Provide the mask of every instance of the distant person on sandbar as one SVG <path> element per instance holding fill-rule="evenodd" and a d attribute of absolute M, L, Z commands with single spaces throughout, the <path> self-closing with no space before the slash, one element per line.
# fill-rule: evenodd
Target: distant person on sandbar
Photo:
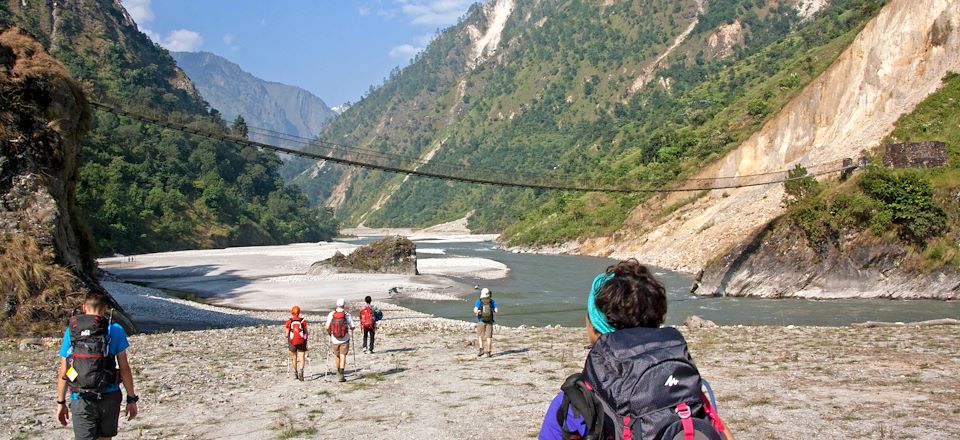
<path fill-rule="evenodd" d="M 372 300 L 371 296 L 366 296 L 364 300 L 366 304 L 360 311 L 360 320 L 363 336 L 363 349 L 364 353 L 374 353 L 374 346 L 377 322 L 383 318 L 383 313 L 376 307 L 372 305 Z M 368 335 L 369 337 L 369 348 L 368 345 Z"/>
<path fill-rule="evenodd" d="M 284 328 L 284 335 L 287 342 L 291 360 L 291 365 L 294 372 L 294 377 L 300 381 L 304 381 L 305 355 L 307 351 L 308 332 L 306 319 L 300 316 L 301 308 L 295 305 L 291 310 L 291 316 L 286 322 Z"/>
<path fill-rule="evenodd" d="M 646 268 L 633 258 L 610 266 L 593 280 L 587 299 L 586 331 L 591 345 L 583 371 L 568 377 L 547 409 L 538 438 L 544 440 L 599 438 L 733 440 L 733 436 L 726 428 L 718 415 L 712 393 L 706 381 L 702 380 L 680 332 L 672 327 L 661 328 L 667 309 L 666 289 Z"/>
<path fill-rule="evenodd" d="M 489 288 L 483 288 L 480 292 L 480 296 L 475 303 L 474 312 L 478 319 L 477 330 L 477 337 L 479 350 L 478 357 L 482 357 L 485 351 L 487 356 L 491 358 L 494 321 L 494 315 L 499 313 L 496 303 L 491 294 Z"/>
<path fill-rule="evenodd" d="M 345 382 L 345 371 L 350 345 L 350 331 L 355 328 L 350 314 L 345 310 L 345 299 L 339 298 L 336 303 L 336 309 L 328 314 L 325 326 L 330 337 L 337 375 L 339 382 Z"/>

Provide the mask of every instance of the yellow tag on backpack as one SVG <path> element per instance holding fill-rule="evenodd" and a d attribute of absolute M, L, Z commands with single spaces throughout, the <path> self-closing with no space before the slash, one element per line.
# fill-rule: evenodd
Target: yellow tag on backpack
<path fill-rule="evenodd" d="M 74 381 L 78 376 L 79 375 L 77 371 L 72 367 L 70 367 L 68 371 L 66 373 L 67 378 L 71 381 Z"/>

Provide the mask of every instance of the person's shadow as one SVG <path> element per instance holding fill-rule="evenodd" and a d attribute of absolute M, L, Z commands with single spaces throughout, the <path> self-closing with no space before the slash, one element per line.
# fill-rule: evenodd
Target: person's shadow
<path fill-rule="evenodd" d="M 397 353 L 415 351 L 415 349 L 413 348 L 393 348 L 395 349 L 391 349 L 380 351 L 376 351 L 375 354 Z"/>
<path fill-rule="evenodd" d="M 512 349 L 496 353 L 492 353 L 492 357 L 508 356 L 509 355 L 523 353 L 530 351 L 530 349 L 528 348 L 523 348 L 521 349 Z"/>

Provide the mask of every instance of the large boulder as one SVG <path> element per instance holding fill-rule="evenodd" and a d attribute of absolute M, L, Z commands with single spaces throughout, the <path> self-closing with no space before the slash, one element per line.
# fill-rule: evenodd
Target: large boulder
<path fill-rule="evenodd" d="M 89 290 L 104 291 L 96 280 L 91 238 L 78 222 L 74 205 L 81 137 L 89 127 L 90 117 L 87 102 L 81 90 L 70 78 L 65 67 L 48 54 L 36 40 L 18 28 L 9 28 L 0 32 L 0 288 L 3 322 L 0 335 L 10 336 L 21 333 L 46 334 L 62 331 L 64 319 L 79 302 L 79 297 Z"/>
<path fill-rule="evenodd" d="M 313 264 L 307 274 L 354 273 L 386 273 L 410 275 L 417 275 L 416 246 L 412 241 L 404 237 L 396 236 L 389 236 L 358 248 L 348 255 L 337 252 L 333 257 Z"/>

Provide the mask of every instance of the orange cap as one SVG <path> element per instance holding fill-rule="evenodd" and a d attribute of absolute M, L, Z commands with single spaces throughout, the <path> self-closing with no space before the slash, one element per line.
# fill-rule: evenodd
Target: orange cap
<path fill-rule="evenodd" d="M 300 307 L 295 305 L 296 306 L 293 306 L 291 310 L 291 314 L 294 316 L 298 316 L 299 315 L 301 310 Z"/>

